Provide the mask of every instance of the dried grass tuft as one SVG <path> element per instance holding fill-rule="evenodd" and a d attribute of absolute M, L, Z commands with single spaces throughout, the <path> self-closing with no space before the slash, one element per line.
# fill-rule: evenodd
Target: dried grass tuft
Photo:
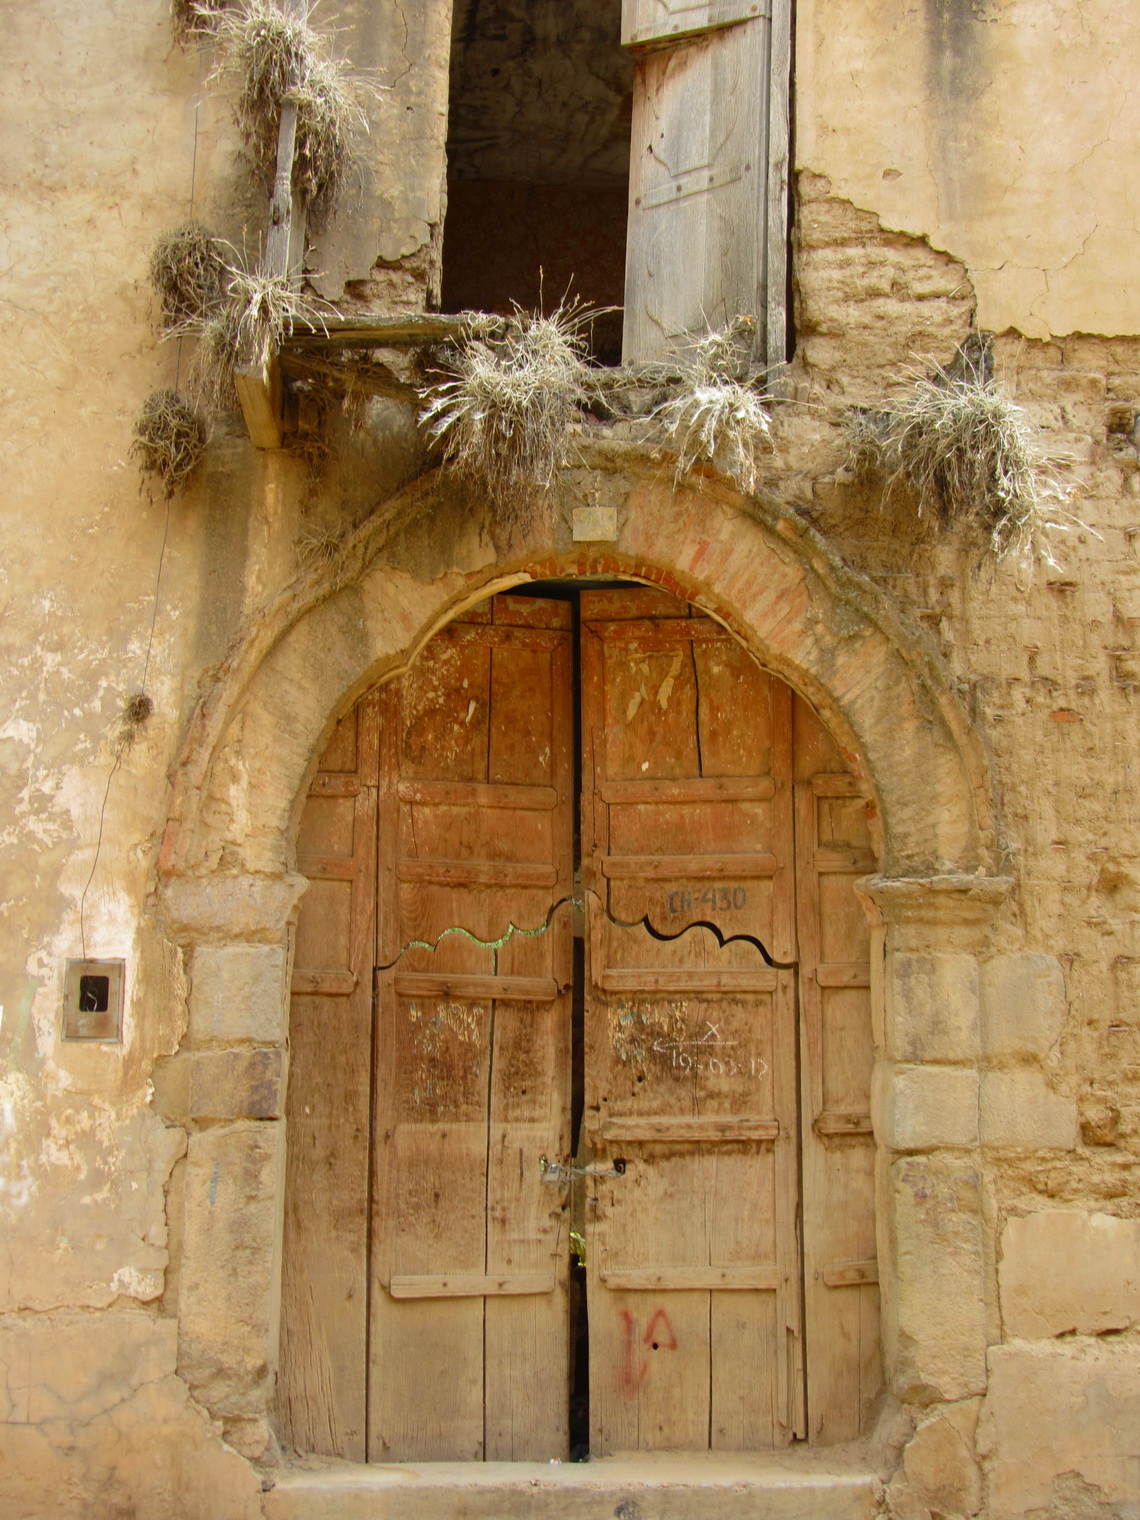
<path fill-rule="evenodd" d="M 208 438 L 207 423 L 198 407 L 180 398 L 171 388 L 153 393 L 145 402 L 134 428 L 134 439 L 131 449 L 144 473 L 158 477 L 168 500 L 193 472 L 204 453 Z"/>
<path fill-rule="evenodd" d="M 913 494 L 917 515 L 936 527 L 972 531 L 985 535 L 998 558 L 1028 549 L 1042 523 L 1042 497 L 1059 495 L 1057 486 L 1046 480 L 1037 452 L 1033 427 L 1026 413 L 999 390 L 991 379 L 967 362 L 956 372 L 936 367 L 933 378 L 917 378 L 908 396 L 896 405 L 877 411 L 856 410 L 847 418 L 848 464 L 859 479 L 881 477 L 888 494 L 901 485 Z"/>
<path fill-rule="evenodd" d="M 124 750 L 129 750 L 145 729 L 154 711 L 154 704 L 151 698 L 140 691 L 127 699 L 121 711 L 119 719 L 119 742 Z"/>
<path fill-rule="evenodd" d="M 188 221 L 162 237 L 153 250 L 150 262 L 150 277 L 159 301 L 161 327 L 170 330 L 205 317 L 221 298 L 226 267 L 221 244 L 200 222 Z"/>
<path fill-rule="evenodd" d="M 343 530 L 339 530 L 327 526 L 311 528 L 300 536 L 297 542 L 297 557 L 304 566 L 313 564 L 328 565 L 334 561 L 344 545 L 345 537 Z"/>
<path fill-rule="evenodd" d="M 298 281 L 293 277 L 266 274 L 259 269 L 235 268 L 230 271 L 227 303 L 232 313 L 237 352 L 245 363 L 261 363 L 273 352 L 280 348 L 282 340 L 291 333 L 294 323 L 299 320 L 319 325 L 322 319 L 322 310 L 301 292 Z"/>
<path fill-rule="evenodd" d="M 485 495 L 509 525 L 549 492 L 565 459 L 568 431 L 592 389 L 587 358 L 587 332 L 597 310 L 572 301 L 548 316 L 527 313 L 518 307 L 498 337 L 476 328 L 464 344 L 445 359 L 449 376 L 426 388 L 421 420 L 443 445 L 446 464 Z"/>
<path fill-rule="evenodd" d="M 203 319 L 186 322 L 174 331 L 177 336 L 197 337 L 198 345 L 191 367 L 191 385 L 204 402 L 215 409 L 235 409 L 238 403 L 232 375 L 238 366 L 255 367 L 265 362 L 280 346 L 298 320 L 320 326 L 326 309 L 303 294 L 295 277 L 270 275 L 237 261 L 225 266 L 225 298 Z"/>
<path fill-rule="evenodd" d="M 224 11 L 216 27 L 220 54 L 218 72 L 234 77 L 239 85 L 234 117 L 247 151 L 267 180 L 275 175 L 282 104 L 289 100 L 297 104 L 297 126 L 294 163 L 294 185 L 310 210 L 318 212 L 334 198 L 351 165 L 354 133 L 368 128 L 362 101 L 365 92 L 378 86 L 346 73 L 343 65 L 328 56 L 326 41 L 304 16 L 284 13 L 273 0 L 244 0 L 238 9 Z"/>
<path fill-rule="evenodd" d="M 752 494 L 758 485 L 761 456 L 773 448 L 768 407 L 771 400 L 748 374 L 748 353 L 752 324 L 742 318 L 723 329 L 710 332 L 683 349 L 676 358 L 681 377 L 679 387 L 651 414 L 665 429 L 677 453 L 674 479 L 678 483 L 699 460 L 707 461 L 732 478 L 741 490 Z"/>
<path fill-rule="evenodd" d="M 230 0 L 171 0 L 171 18 L 175 39 L 179 44 L 184 46 L 203 37 L 210 36 L 216 31 L 221 14 L 228 6 Z"/>
<path fill-rule="evenodd" d="M 198 341 L 189 369 L 189 387 L 208 409 L 220 412 L 238 411 L 240 403 L 234 383 L 234 370 L 239 362 L 238 336 L 237 331 L 238 313 L 228 302 L 214 310 L 203 322 L 184 328 L 183 335 L 196 337 Z"/>

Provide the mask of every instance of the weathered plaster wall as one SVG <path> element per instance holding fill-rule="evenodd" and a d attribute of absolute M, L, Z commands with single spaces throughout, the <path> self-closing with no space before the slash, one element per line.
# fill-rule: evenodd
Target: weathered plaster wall
<path fill-rule="evenodd" d="M 189 714 L 241 626 L 256 626 L 260 602 L 296 570 L 304 541 L 364 510 L 414 469 L 416 447 L 409 419 L 377 406 L 347 438 L 317 506 L 302 461 L 254 457 L 238 426 L 220 419 L 198 481 L 170 505 L 144 487 L 129 453 L 132 423 L 149 392 L 186 379 L 190 352 L 156 340 L 146 266 L 155 239 L 192 214 L 251 254 L 263 233 L 266 198 L 239 156 L 226 95 L 209 82 L 212 50 L 173 46 L 166 0 L 112 0 L 95 8 L 38 0 L 4 14 L 0 266 L 3 503 L 0 507 L 0 684 L 0 819 L 4 856 L 0 940 L 0 1507 L 5 1516 L 257 1514 L 258 1477 L 230 1450 L 178 1375 L 177 1324 L 168 1265 L 181 1214 L 166 1201 L 184 1189 L 186 1132 L 161 1120 L 150 1099 L 156 1057 L 176 1049 L 185 1029 L 186 970 L 144 911 L 168 804 L 167 772 Z M 400 6 L 382 7 L 384 49 L 353 32 L 353 51 L 385 72 L 373 130 L 384 147 L 356 200 L 367 207 L 372 242 L 354 253 L 335 224 L 327 234 L 328 263 L 398 305 L 420 307 L 436 273 L 446 111 L 447 5 L 413 7 L 419 36 L 395 25 Z M 123 1046 L 68 1045 L 59 1040 L 63 962 L 86 953 L 126 959 L 127 980 Z M 145 684 L 156 713 L 134 746 L 118 755 L 121 706 Z"/>
<path fill-rule="evenodd" d="M 880 217 L 885 227 L 926 239 L 964 264 L 977 293 L 979 327 L 1041 339 L 1081 332 L 1114 335 L 1140 333 L 1140 291 L 1126 272 L 1134 261 L 1140 192 L 1123 168 L 1140 129 L 1140 98 L 1133 65 L 1140 45 L 1140 13 L 1109 0 L 843 0 L 798 0 L 796 157 L 800 167 L 828 177 L 836 195 Z"/>
<path fill-rule="evenodd" d="M 879 1133 L 903 1231 L 943 1233 L 945 1272 L 912 1252 L 892 1334 L 898 1344 L 936 1325 L 899 1387 L 901 1468 L 888 1490 L 894 1520 L 956 1515 L 1134 1520 L 1140 1489 L 1136 1232 L 1140 1211 L 1140 803 L 1135 695 L 1140 676 L 1139 308 L 1132 292 L 1135 205 L 1119 142 L 1134 140 L 1140 21 L 1105 1 L 798 0 L 797 405 L 783 410 L 769 488 L 881 592 L 914 648 L 946 677 L 986 752 L 1001 831 L 994 865 L 1015 879 L 992 940 L 925 928 L 896 945 L 907 971 L 887 991 Z M 207 83 L 210 53 L 171 47 L 165 0 L 110 0 L 99 8 L 37 0 L 4 14 L 0 393 L 2 404 L 0 820 L 5 850 L 0 963 L 0 1505 L 11 1516 L 256 1517 L 261 1477 L 246 1459 L 270 1456 L 272 1286 L 245 1263 L 274 1249 L 280 1027 L 259 995 L 285 972 L 244 897 L 209 889 L 165 938 L 147 912 L 171 801 L 167 772 L 225 677 L 259 670 L 293 580 L 320 575 L 305 547 L 350 534 L 419 468 L 411 418 L 387 404 L 338 423 L 332 462 L 316 483 L 297 458 L 254 456 L 237 425 L 220 422 L 201 478 L 169 507 L 143 490 L 127 452 L 132 421 L 148 392 L 183 375 L 189 355 L 155 341 L 145 271 L 154 238 L 193 212 L 241 245 L 261 235 L 264 200 L 238 159 L 224 100 Z M 1042 428 L 1084 527 L 1055 536 L 1055 564 L 983 566 L 958 546 L 916 538 L 903 500 L 884 505 L 842 470 L 837 410 L 881 398 L 914 359 L 948 360 L 972 325 L 998 330 L 998 373 Z M 446 95 L 447 5 L 344 0 L 345 49 L 383 74 L 356 214 L 335 220 L 310 260 L 325 288 L 380 308 L 417 305 L 437 280 Z M 86 949 L 129 962 L 123 1047 L 66 1046 L 58 1040 L 62 963 Z M 219 839 L 233 831 L 233 863 L 260 828 L 258 790 L 239 722 L 209 780 Z M 482 564 L 495 550 L 483 522 L 438 518 L 435 556 L 392 563 L 412 605 L 458 562 Z M 118 714 L 144 677 L 157 713 L 116 765 Z M 190 996 L 204 1012 L 196 1079 L 181 1055 Z M 232 1067 L 210 1058 L 239 1046 L 248 1112 L 233 1122 Z M 187 1227 L 210 1244 L 189 1275 L 179 1271 Z M 218 1211 L 251 1221 L 249 1238 L 224 1234 Z M 219 1339 L 214 1307 L 232 1306 L 238 1333 Z M 931 1004 L 946 1012 L 933 1043 L 923 1042 Z M 216 943 L 227 924 L 245 946 Z"/>

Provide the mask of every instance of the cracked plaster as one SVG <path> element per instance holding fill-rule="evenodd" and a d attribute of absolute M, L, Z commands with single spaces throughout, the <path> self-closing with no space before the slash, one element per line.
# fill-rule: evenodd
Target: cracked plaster
<path fill-rule="evenodd" d="M 986 0 L 968 7 L 939 0 L 852 0 L 838 7 L 826 0 L 799 0 L 797 32 L 797 165 L 828 178 L 834 194 L 877 215 L 885 227 L 921 238 L 963 262 L 977 293 L 977 326 L 1038 339 L 1074 333 L 1129 334 L 1140 333 L 1140 288 L 1119 273 L 1134 263 L 1140 220 L 1140 194 L 1126 169 L 1128 148 L 1140 135 L 1140 98 L 1134 63 L 1140 43 L 1140 10 L 1103 0 Z"/>

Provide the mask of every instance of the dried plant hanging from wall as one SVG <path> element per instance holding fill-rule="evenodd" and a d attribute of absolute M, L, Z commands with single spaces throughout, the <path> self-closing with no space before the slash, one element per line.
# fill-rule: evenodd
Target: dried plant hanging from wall
<path fill-rule="evenodd" d="M 320 327 L 329 308 L 304 296 L 298 278 L 264 273 L 259 267 L 249 268 L 237 262 L 225 266 L 225 296 L 204 319 L 183 324 L 176 334 L 199 339 L 191 370 L 191 384 L 205 402 L 216 409 L 231 409 L 238 404 L 232 378 L 236 368 L 262 366 L 272 354 L 277 352 L 297 321 Z"/>
<path fill-rule="evenodd" d="M 152 475 L 159 480 L 168 499 L 186 482 L 198 464 L 206 448 L 208 431 L 205 419 L 198 407 L 180 398 L 173 389 L 163 389 L 148 397 L 135 424 L 131 452 L 137 459 L 144 475 Z"/>
<path fill-rule="evenodd" d="M 248 154 L 269 181 L 275 174 L 282 104 L 291 99 L 297 107 L 293 184 L 312 214 L 328 207 L 352 164 L 354 134 L 368 129 L 362 100 L 379 85 L 348 72 L 343 64 L 329 56 L 326 39 L 312 26 L 305 14 L 288 13 L 272 0 L 244 0 L 237 8 L 223 10 L 215 29 L 220 55 L 216 73 L 236 82 L 235 120 Z"/>
<path fill-rule="evenodd" d="M 150 263 L 150 276 L 159 304 L 161 327 L 167 331 L 204 319 L 221 299 L 226 269 L 222 242 L 211 234 L 200 222 L 188 221 L 161 237 L 152 252 Z"/>
<path fill-rule="evenodd" d="M 699 460 L 708 462 L 730 477 L 740 489 L 751 494 L 757 489 L 761 457 L 773 448 L 769 408 L 772 398 L 765 392 L 760 378 L 748 374 L 748 358 L 754 324 L 742 318 L 724 328 L 710 332 L 682 349 L 675 360 L 681 378 L 672 382 L 673 393 L 651 414 L 664 428 L 676 453 L 675 480 L 677 484 Z"/>
<path fill-rule="evenodd" d="M 548 316 L 528 313 L 518 307 L 499 335 L 491 336 L 492 327 L 502 327 L 498 319 L 490 317 L 484 330 L 474 322 L 470 337 L 443 359 L 447 376 L 425 389 L 421 420 L 443 446 L 445 465 L 485 495 L 509 524 L 550 491 L 557 471 L 564 463 L 569 429 L 593 390 L 587 357 L 588 331 L 597 310 L 572 301 Z"/>
<path fill-rule="evenodd" d="M 154 703 L 150 696 L 143 692 L 138 692 L 129 697 L 124 703 L 119 716 L 118 741 L 126 753 L 145 730 L 154 712 Z"/>
<path fill-rule="evenodd" d="M 213 34 L 216 30 L 221 14 L 228 6 L 230 0 L 171 0 L 171 22 L 176 42 L 184 46 Z"/>
<path fill-rule="evenodd" d="M 935 367 L 932 377 L 915 377 L 908 395 L 888 408 L 854 410 L 846 420 L 849 466 L 858 479 L 881 478 L 887 494 L 902 486 L 913 496 L 917 515 L 931 526 L 982 533 L 997 556 L 1029 550 L 1043 522 L 1042 501 L 1063 494 L 1044 474 L 1030 417 L 998 388 L 988 370 L 988 349 L 982 344 L 979 359 L 963 354 L 951 368 Z"/>

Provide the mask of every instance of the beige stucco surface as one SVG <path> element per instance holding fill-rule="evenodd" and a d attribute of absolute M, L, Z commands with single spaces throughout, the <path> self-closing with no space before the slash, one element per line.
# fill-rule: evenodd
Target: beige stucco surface
<path fill-rule="evenodd" d="M 1039 338 L 1077 333 L 1140 333 L 1140 289 L 1125 271 L 1135 265 L 1140 234 L 1140 191 L 1128 165 L 1140 131 L 1140 100 L 1134 62 L 1140 42 L 1140 12 L 1109 0 L 844 0 L 799 0 L 797 39 L 797 157 L 799 165 L 829 178 L 834 194 L 876 214 L 888 228 L 925 238 L 963 263 L 978 295 L 978 326 Z"/>
<path fill-rule="evenodd" d="M 639 552 L 714 557 L 768 619 L 770 657 L 806 652 L 819 705 L 878 715 L 873 786 L 886 782 L 912 836 L 944 840 L 928 861 L 1009 879 L 975 914 L 968 878 L 958 911 L 897 901 L 883 936 L 877 1099 L 886 1349 L 894 1381 L 878 1456 L 891 1520 L 946 1514 L 1133 1520 L 1140 1337 L 1134 1275 L 1140 1202 L 1140 643 L 1140 310 L 1134 259 L 1140 15 L 1105 0 L 799 0 L 795 259 L 798 352 L 764 487 L 775 558 L 743 554 L 757 514 L 715 479 L 673 504 L 667 468 L 616 433 L 564 489 L 633 521 Z M 397 651 L 507 554 L 498 526 L 461 493 L 400 492 L 424 465 L 411 413 L 387 402 L 332 421 L 330 461 L 316 478 L 294 454 L 255 454 L 237 418 L 218 417 L 200 474 L 170 505 L 141 481 L 129 451 L 133 421 L 150 391 L 185 379 L 190 350 L 158 342 L 145 268 L 156 237 L 191 213 L 252 248 L 263 230 L 265 197 L 243 167 L 208 52 L 172 45 L 166 0 L 37 1 L 4 8 L 0 72 L 0 849 L 0 1512 L 17 1520 L 251 1520 L 274 1509 L 261 1484 L 274 1459 L 272 1401 L 289 916 L 305 883 L 287 874 L 288 820 L 317 740 L 380 651 Z M 998 330 L 997 374 L 1039 430 L 1080 523 L 1052 537 L 1051 559 L 993 565 L 950 536 L 923 538 L 904 499 L 886 503 L 843 468 L 840 419 L 849 404 L 876 405 L 917 355 L 949 362 L 972 324 Z M 333 224 L 313 263 L 374 306 L 416 306 L 437 277 L 448 7 L 434 0 L 396 33 L 409 1 L 377 3 L 384 36 L 345 36 L 390 88 L 375 101 L 360 219 Z M 85 1047 L 59 1039 L 63 962 L 83 951 L 128 962 L 123 1044 Z M 190 831 L 177 891 L 155 896 L 171 814 Z M 119 752 L 120 710 L 144 682 L 156 712 L 133 746 Z M 889 742 L 892 721 L 925 759 L 908 787 Z M 774 574 L 811 530 L 827 551 L 790 578 Z M 869 606 L 894 663 L 867 662 Z M 336 15 L 359 25 L 366 0 L 345 0 Z M 843 737 L 865 764 L 869 727 Z M 267 756 L 290 761 L 269 792 Z M 820 589 L 832 563 L 851 579 Z"/>

